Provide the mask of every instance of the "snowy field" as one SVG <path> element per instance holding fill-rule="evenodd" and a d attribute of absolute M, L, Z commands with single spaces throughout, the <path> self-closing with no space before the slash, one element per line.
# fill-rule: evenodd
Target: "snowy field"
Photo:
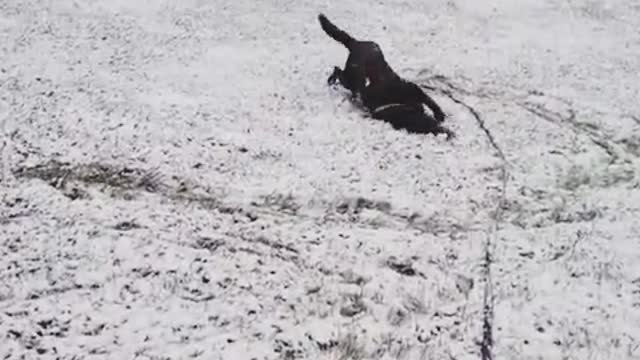
<path fill-rule="evenodd" d="M 386 0 L 382 1 L 204 0 L 0 0 L 0 118 L 2 128 L 0 182 L 0 359 L 452 359 L 559 359 L 602 360 L 640 359 L 640 1 L 622 0 Z M 316 17 L 320 11 L 358 38 L 378 41 L 397 73 L 426 87 L 448 114 L 447 124 L 459 135 L 452 141 L 429 135 L 411 135 L 362 116 L 340 92 L 325 86 L 333 65 L 343 66 L 347 51 L 321 31 Z"/>

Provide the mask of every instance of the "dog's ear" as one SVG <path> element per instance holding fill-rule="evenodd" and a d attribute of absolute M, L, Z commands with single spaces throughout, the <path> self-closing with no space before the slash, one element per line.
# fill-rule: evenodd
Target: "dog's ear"
<path fill-rule="evenodd" d="M 440 123 L 444 122 L 446 116 L 438 104 L 417 85 L 413 84 L 416 90 L 414 91 L 420 92 L 416 95 L 419 96 L 421 102 L 425 104 L 432 112 L 436 121 Z"/>

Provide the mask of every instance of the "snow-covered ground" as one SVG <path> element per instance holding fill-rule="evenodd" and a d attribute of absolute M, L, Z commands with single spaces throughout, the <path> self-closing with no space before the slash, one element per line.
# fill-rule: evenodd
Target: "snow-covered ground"
<path fill-rule="evenodd" d="M 2 122 L 0 204 L 0 359 L 590 359 L 640 359 L 640 353 L 640 62 L 640 2 L 617 0 L 455 0 L 313 1 L 273 0 L 101 0 L 1 0 L 0 5 L 0 118 Z M 315 18 L 320 11 L 357 37 L 378 41 L 392 66 L 405 77 L 426 86 L 448 114 L 448 124 L 459 136 L 451 142 L 428 135 L 410 135 L 364 117 L 337 92 L 325 86 L 333 65 L 343 65 L 347 51 L 323 33 Z"/>

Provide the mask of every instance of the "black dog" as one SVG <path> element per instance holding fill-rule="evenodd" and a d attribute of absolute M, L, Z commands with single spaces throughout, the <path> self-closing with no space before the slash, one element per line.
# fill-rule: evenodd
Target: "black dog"
<path fill-rule="evenodd" d="M 401 128 L 413 133 L 421 133 L 446 134 L 448 138 L 454 136 L 453 132 L 441 125 L 444 120 L 445 116 L 439 105 L 418 86 L 399 77 L 387 63 L 381 50 L 377 43 L 370 41 L 358 41 L 329 21 L 324 15 L 320 14 L 318 18 L 322 29 L 331 37 L 345 46 L 350 51 L 344 70 L 334 66 L 334 71 L 327 81 L 331 84 L 338 82 L 351 91 L 354 98 L 359 97 L 373 118 L 387 121 L 395 128 Z M 426 114 L 422 104 L 428 105 L 434 116 Z"/>

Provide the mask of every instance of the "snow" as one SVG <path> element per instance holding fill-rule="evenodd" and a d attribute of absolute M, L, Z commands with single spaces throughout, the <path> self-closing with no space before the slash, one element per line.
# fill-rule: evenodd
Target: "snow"
<path fill-rule="evenodd" d="M 392 0 L 376 2 L 248 1 L 7 1 L 0 2 L 0 119 L 2 123 L 0 233 L 0 359 L 52 359 L 479 359 L 484 346 L 494 359 L 640 359 L 640 113 L 637 71 L 640 67 L 640 5 L 624 1 L 443 1 Z M 377 40 L 391 65 L 403 76 L 428 87 L 448 115 L 447 123 L 458 135 L 455 140 L 396 131 L 384 123 L 368 119 L 325 83 L 334 65 L 343 66 L 347 51 L 323 33 L 315 17 L 321 12 L 356 37 Z M 482 328 L 490 323 L 491 345 Z"/>

